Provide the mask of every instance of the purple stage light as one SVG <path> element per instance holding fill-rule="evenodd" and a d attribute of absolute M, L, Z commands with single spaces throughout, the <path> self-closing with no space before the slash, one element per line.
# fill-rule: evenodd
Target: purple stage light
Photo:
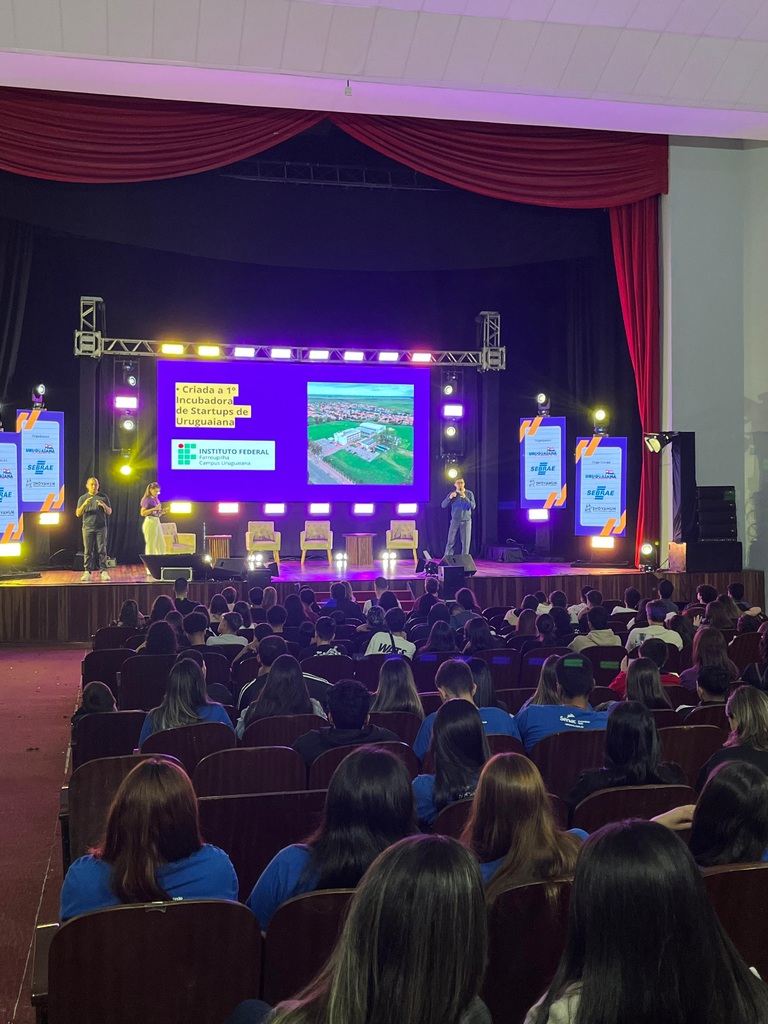
<path fill-rule="evenodd" d="M 411 356 L 411 361 L 414 363 L 420 363 L 424 364 L 432 362 L 432 354 L 428 352 L 414 352 Z"/>
<path fill-rule="evenodd" d="M 375 508 L 374 504 L 370 503 L 357 503 L 352 506 L 352 513 L 355 515 L 370 515 L 374 514 Z"/>
<path fill-rule="evenodd" d="M 464 417 L 464 405 L 457 403 L 447 403 L 443 405 L 442 414 L 444 418 L 458 419 Z"/>

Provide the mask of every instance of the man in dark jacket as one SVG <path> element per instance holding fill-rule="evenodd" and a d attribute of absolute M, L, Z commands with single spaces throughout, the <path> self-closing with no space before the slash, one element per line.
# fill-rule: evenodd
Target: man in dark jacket
<path fill-rule="evenodd" d="M 362 745 L 386 741 L 397 742 L 400 738 L 389 730 L 368 724 L 371 695 L 363 684 L 357 680 L 347 679 L 339 682 L 329 688 L 327 695 L 329 727 L 310 731 L 297 739 L 293 747 L 304 759 L 308 767 L 321 753 L 338 747 Z"/>

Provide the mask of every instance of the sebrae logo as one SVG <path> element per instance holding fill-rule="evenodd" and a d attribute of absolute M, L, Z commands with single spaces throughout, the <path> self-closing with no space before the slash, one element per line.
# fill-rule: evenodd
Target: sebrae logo
<path fill-rule="evenodd" d="M 542 461 L 535 467 L 535 471 L 538 476 L 544 476 L 555 471 L 556 465 L 547 463 L 546 461 Z"/>
<path fill-rule="evenodd" d="M 586 490 L 587 496 L 593 498 L 597 501 L 601 501 L 608 497 L 614 497 L 615 493 L 614 489 L 609 489 L 602 485 L 595 488 Z"/>
<path fill-rule="evenodd" d="M 34 463 L 28 464 L 25 470 L 29 473 L 34 473 L 35 476 L 41 476 L 47 472 L 51 473 L 55 467 L 51 464 L 47 464 L 45 460 L 41 459 Z"/>

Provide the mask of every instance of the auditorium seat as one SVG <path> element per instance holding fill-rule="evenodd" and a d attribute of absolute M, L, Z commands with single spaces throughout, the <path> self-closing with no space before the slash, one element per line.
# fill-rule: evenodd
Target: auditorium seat
<path fill-rule="evenodd" d="M 682 724 L 682 720 L 675 710 L 666 709 L 650 709 L 656 725 L 657 729 L 668 727 L 673 727 Z"/>
<path fill-rule="evenodd" d="M 419 698 L 422 704 L 425 716 L 437 711 L 442 703 L 442 699 L 439 693 L 435 692 L 419 692 Z"/>
<path fill-rule="evenodd" d="M 132 754 L 138 743 L 141 730 L 146 716 L 143 711 L 120 711 L 88 714 L 78 720 L 74 739 L 71 746 L 73 771 L 88 761 L 100 758 Z"/>
<path fill-rule="evenodd" d="M 100 681 L 109 687 L 116 699 L 118 692 L 118 674 L 126 660 L 134 656 L 134 651 L 122 647 L 120 648 L 95 650 L 86 654 L 81 664 L 81 686 L 85 687 L 90 681 Z"/>
<path fill-rule="evenodd" d="M 175 661 L 175 655 L 132 655 L 129 651 L 129 656 L 121 665 L 118 682 L 118 705 L 121 710 L 143 710 L 148 711 L 160 705 L 165 694 L 168 675 Z"/>
<path fill-rule="evenodd" d="M 331 778 L 339 764 L 353 751 L 359 748 L 358 744 L 330 749 L 319 755 L 309 768 L 307 788 L 311 790 L 318 789 L 327 789 Z M 379 748 L 386 749 L 400 758 L 405 764 L 412 780 L 419 772 L 419 761 L 412 748 L 401 742 L 387 741 L 377 741 L 375 745 Z"/>
<path fill-rule="evenodd" d="M 473 798 L 456 801 L 444 807 L 438 814 L 432 827 L 432 834 L 444 835 L 459 839 L 470 816 L 473 804 Z"/>
<path fill-rule="evenodd" d="M 369 718 L 370 724 L 384 728 L 393 732 L 407 745 L 412 746 L 421 726 L 421 720 L 418 715 L 407 712 L 371 712 Z"/>
<path fill-rule="evenodd" d="M 535 693 L 535 688 L 515 688 L 509 689 L 496 690 L 496 695 L 499 700 L 504 702 L 510 714 L 515 715 L 520 711 L 524 703 L 532 697 Z"/>
<path fill-rule="evenodd" d="M 562 879 L 516 887 L 500 895 L 488 909 L 489 938 L 488 963 L 480 996 L 488 1008 L 494 1024 L 522 1024 L 529 1010 L 538 1000 L 552 981 L 566 942 L 571 879 Z"/>
<path fill-rule="evenodd" d="M 617 693 L 606 686 L 599 686 L 594 686 L 589 698 L 589 703 L 593 708 L 601 704 L 608 702 L 616 701 L 620 699 Z"/>
<path fill-rule="evenodd" d="M 695 786 L 699 772 L 709 757 L 723 746 L 725 738 L 721 729 L 712 725 L 685 725 L 659 729 L 664 761 L 677 763 L 684 770 L 690 786 Z"/>
<path fill-rule="evenodd" d="M 737 634 L 729 644 L 727 652 L 728 656 L 738 668 L 741 674 L 749 665 L 759 661 L 759 654 L 760 634 L 754 632 Z"/>
<path fill-rule="evenodd" d="M 166 756 L 170 755 L 182 763 L 187 773 L 191 777 L 198 763 L 208 755 L 218 751 L 237 747 L 237 738 L 232 729 L 220 722 L 201 722 L 203 723 L 155 732 L 143 741 L 140 752 L 144 754 Z"/>
<path fill-rule="evenodd" d="M 518 753 L 526 756 L 525 748 L 522 742 L 515 737 L 505 734 L 489 733 L 487 736 L 488 745 L 492 756 L 496 754 L 505 753 Z"/>
<path fill-rule="evenodd" d="M 107 626 L 97 630 L 92 639 L 92 648 L 94 651 L 99 650 L 119 648 L 132 636 L 137 632 L 133 627 L 115 626 Z"/>
<path fill-rule="evenodd" d="M 459 651 L 454 652 L 418 653 L 412 661 L 412 672 L 418 693 L 434 691 L 435 687 L 435 676 L 440 665 L 445 661 L 458 657 Z"/>
<path fill-rule="evenodd" d="M 199 798 L 200 828 L 205 841 L 221 848 L 228 854 L 234 865 L 240 885 L 240 900 L 247 899 L 260 875 L 275 855 L 285 847 L 305 840 L 318 826 L 325 803 L 326 790 L 307 791 L 300 792 L 293 792 L 206 797 Z"/>
<path fill-rule="evenodd" d="M 379 676 L 381 667 L 388 658 L 396 658 L 401 661 L 400 655 L 388 654 L 375 654 L 368 655 L 353 663 L 354 677 L 364 684 L 369 692 L 373 693 L 378 689 Z M 366 635 L 366 642 L 371 638 Z"/>
<path fill-rule="evenodd" d="M 585 770 L 602 767 L 604 763 L 605 731 L 592 729 L 578 732 L 572 731 L 559 733 L 548 736 L 536 743 L 528 755 L 538 767 L 546 785 L 548 791 L 562 797 L 567 796 L 579 775 Z"/>
<path fill-rule="evenodd" d="M 573 811 L 571 826 L 591 833 L 608 823 L 630 818 L 641 818 L 647 820 L 679 806 L 696 803 L 696 793 L 692 788 L 682 785 L 645 785 L 616 787 L 595 792 L 580 802 Z"/>
<path fill-rule="evenodd" d="M 488 666 L 495 691 L 514 688 L 516 686 L 519 672 L 520 660 L 518 653 L 503 646 L 499 648 L 483 651 L 474 656 L 480 658 Z"/>
<path fill-rule="evenodd" d="M 183 1024 L 223 1021 L 241 1001 L 260 996 L 262 940 L 257 920 L 248 908 L 233 902 L 218 900 L 184 900 L 161 903 L 125 905 L 82 915 L 62 925 L 47 925 L 37 929 L 34 953 L 32 999 L 39 1020 L 59 1024 Z"/>
<path fill-rule="evenodd" d="M 306 766 L 302 757 L 290 747 L 279 746 L 275 747 L 246 747 L 220 750 L 201 759 L 194 770 L 193 784 L 198 797 L 301 791 L 306 790 Z"/>
<path fill-rule="evenodd" d="M 726 704 L 714 704 L 709 706 L 696 707 L 686 715 L 685 722 L 686 725 L 711 725 L 717 727 L 727 734 L 730 732 L 730 726 L 726 714 Z M 725 742 L 725 736 L 722 741 Z"/>
<path fill-rule="evenodd" d="M 584 648 L 580 653 L 589 660 L 593 668 L 593 674 L 595 686 L 601 688 L 607 688 L 620 671 L 621 663 L 627 652 L 620 646 L 593 646 Z M 616 699 L 615 693 L 612 698 L 603 699 Z"/>
<path fill-rule="evenodd" d="M 247 727 L 241 740 L 241 747 L 257 747 L 290 746 L 301 736 L 314 729 L 322 728 L 326 723 L 320 716 L 312 714 L 303 714 L 299 715 L 275 716 L 258 720 Z"/>
<path fill-rule="evenodd" d="M 350 657 L 343 655 L 315 655 L 301 661 L 302 671 L 322 678 L 333 684 L 343 679 L 353 678 L 355 665 Z"/>
<path fill-rule="evenodd" d="M 675 709 L 683 705 L 690 705 L 697 702 L 698 698 L 695 690 L 690 690 L 682 685 L 664 685 L 664 691 L 669 698 L 672 708 Z"/>
<path fill-rule="evenodd" d="M 518 684 L 520 688 L 537 687 L 542 665 L 549 656 L 562 656 L 573 653 L 566 647 L 557 647 L 549 648 L 538 647 L 528 651 L 521 656 Z"/>
<path fill-rule="evenodd" d="M 747 965 L 755 968 L 764 980 L 768 975 L 768 864 L 756 863 L 702 868 L 705 888 L 721 924 Z"/>
<path fill-rule="evenodd" d="M 333 950 L 345 920 L 353 889 L 321 890 L 292 898 L 277 909 L 271 918 L 267 929 L 264 950 L 264 968 L 263 999 L 270 1005 L 292 998 L 313 979 L 325 965 Z"/>

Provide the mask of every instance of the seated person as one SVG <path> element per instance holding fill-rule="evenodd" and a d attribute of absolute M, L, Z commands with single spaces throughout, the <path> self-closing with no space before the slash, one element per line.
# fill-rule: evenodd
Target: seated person
<path fill-rule="evenodd" d="M 456 594 L 455 602 L 450 609 L 451 617 L 451 624 L 454 629 L 462 627 L 472 618 L 477 617 L 481 617 L 481 611 L 475 600 L 473 592 L 468 588 L 462 588 Z"/>
<path fill-rule="evenodd" d="M 416 603 L 414 611 L 417 615 L 422 616 L 427 615 L 432 607 L 440 601 L 438 594 L 439 588 L 439 582 L 437 576 L 426 577 L 425 584 L 425 592 Z"/>
<path fill-rule="evenodd" d="M 577 624 L 579 620 L 580 615 L 587 610 L 587 596 L 594 588 L 590 585 L 585 585 L 580 588 L 581 601 L 567 607 L 572 623 Z"/>
<path fill-rule="evenodd" d="M 416 715 L 422 722 L 424 718 L 424 710 L 416 688 L 410 663 L 404 657 L 387 657 L 380 666 L 378 688 L 372 696 L 371 712 L 387 713 L 392 712 L 405 712 Z"/>
<path fill-rule="evenodd" d="M 465 661 L 449 660 L 441 664 L 436 672 L 435 685 L 443 703 L 455 699 L 464 700 L 475 706 L 474 699 L 476 687 L 470 667 Z M 506 712 L 496 707 L 479 707 L 478 711 L 486 734 L 505 734 L 520 739 L 517 728 L 511 716 Z M 430 748 L 436 713 L 434 711 L 424 719 L 413 745 L 414 752 L 421 760 Z"/>
<path fill-rule="evenodd" d="M 287 620 L 287 611 L 283 606 L 278 604 L 268 609 L 266 615 L 266 621 L 271 626 L 274 633 L 279 635 L 283 632 L 285 624 Z"/>
<path fill-rule="evenodd" d="M 186 899 L 238 899 L 238 879 L 229 857 L 222 850 L 204 843 L 200 835 L 197 800 L 191 782 L 181 766 L 151 757 L 138 763 L 123 780 L 108 811 L 103 843 L 90 854 L 74 861 L 67 872 L 61 892 L 60 917 L 62 922 L 81 914 L 125 904 Z"/>
<path fill-rule="evenodd" d="M 146 640 L 136 648 L 136 654 L 144 656 L 165 656 L 177 653 L 177 645 L 176 634 L 171 625 L 163 620 L 152 623 L 146 634 Z"/>
<path fill-rule="evenodd" d="M 614 606 L 612 613 L 612 618 L 625 617 L 630 620 L 636 616 L 639 604 L 642 598 L 640 591 L 633 587 L 625 589 L 623 597 L 624 606 Z"/>
<path fill-rule="evenodd" d="M 726 668 L 720 666 L 713 665 L 702 667 L 699 671 L 697 685 L 697 691 L 699 698 L 699 703 L 695 705 L 683 705 L 677 708 L 679 716 L 684 723 L 694 708 L 715 705 L 725 706 L 732 680 L 730 671 Z"/>
<path fill-rule="evenodd" d="M 299 662 L 289 654 L 283 654 L 276 659 L 269 670 L 262 688 L 254 700 L 250 702 L 240 716 L 236 729 L 237 737 L 242 739 L 246 729 L 253 723 L 265 718 L 282 716 L 315 714 L 324 721 L 326 717 L 320 703 L 310 698 Z"/>
<path fill-rule="evenodd" d="M 738 582 L 730 582 L 727 587 L 727 593 L 741 611 L 745 612 L 750 611 L 750 606 L 745 600 L 745 588 L 743 584 Z"/>
<path fill-rule="evenodd" d="M 588 633 L 578 635 L 568 644 L 569 648 L 577 653 L 588 647 L 603 646 L 622 646 L 621 640 L 609 626 L 609 616 L 605 607 L 600 605 L 588 609 L 586 616 L 588 627 Z"/>
<path fill-rule="evenodd" d="M 253 680 L 244 685 L 240 692 L 237 703 L 238 710 L 242 712 L 249 704 L 257 698 L 263 687 L 271 667 L 277 658 L 288 653 L 286 641 L 281 637 L 270 634 L 259 641 L 255 641 L 248 647 L 254 650 L 253 658 L 258 665 L 258 670 Z"/>
<path fill-rule="evenodd" d="M 566 798 L 568 804 L 573 808 L 590 794 L 605 789 L 625 786 L 648 785 L 687 785 L 687 778 L 679 765 L 662 761 L 661 741 L 652 713 L 647 707 L 635 700 L 615 704 L 608 716 L 604 768 L 583 771 Z"/>
<path fill-rule="evenodd" d="M 465 643 L 462 653 L 466 655 L 474 655 L 487 650 L 493 650 L 504 645 L 492 631 L 488 622 L 483 618 L 473 618 L 464 626 Z"/>
<path fill-rule="evenodd" d="M 176 610 L 182 613 L 182 615 L 187 615 L 193 612 L 197 604 L 188 598 L 188 580 L 182 577 L 178 577 L 174 582 L 174 596 L 173 600 Z"/>
<path fill-rule="evenodd" d="M 460 699 L 453 699 L 443 703 L 434 716 L 434 726 L 430 748 L 434 758 L 434 774 L 419 774 L 413 781 L 417 815 L 420 827 L 426 831 L 433 825 L 440 811 L 451 803 L 473 797 L 481 770 L 490 757 L 488 743 L 477 708 L 470 702 Z"/>
<path fill-rule="evenodd" d="M 519 620 L 523 612 L 528 611 L 533 612 L 533 618 L 536 616 L 539 603 L 535 595 L 530 594 L 524 596 L 523 600 L 519 608 L 514 608 L 507 611 L 504 618 L 506 624 L 516 628 L 518 627 Z"/>
<path fill-rule="evenodd" d="M 242 629 L 243 622 L 240 614 L 236 612 L 226 612 L 221 617 L 219 624 L 219 628 L 218 635 L 209 637 L 207 641 L 207 646 L 219 646 L 236 645 L 244 647 L 249 643 L 246 637 L 239 635 L 239 630 Z"/>
<path fill-rule="evenodd" d="M 101 681 L 92 681 L 83 688 L 81 700 L 81 705 L 76 711 L 71 720 L 71 735 L 72 743 L 76 742 L 78 724 L 83 718 L 96 713 L 108 713 L 117 711 L 115 698 L 110 688 Z"/>
<path fill-rule="evenodd" d="M 636 626 L 630 631 L 625 649 L 630 651 L 649 637 L 657 637 L 682 650 L 683 643 L 680 634 L 667 628 L 665 624 L 667 609 L 662 601 L 655 600 L 647 602 L 645 610 L 649 625 L 645 626 Z"/>
<path fill-rule="evenodd" d="M 347 591 L 343 581 L 332 584 L 330 591 L 330 599 L 321 607 L 321 611 L 326 615 L 333 610 L 339 610 L 343 612 L 346 617 L 359 621 L 364 620 L 359 605 L 348 597 Z"/>
<path fill-rule="evenodd" d="M 603 603 L 603 597 L 601 592 L 591 588 L 586 595 L 586 607 L 579 613 L 578 620 L 578 624 L 580 631 L 585 632 L 586 618 L 589 611 L 597 607 L 601 607 Z"/>
<path fill-rule="evenodd" d="M 311 623 L 315 623 L 322 613 L 316 602 L 314 591 L 310 588 L 306 586 L 299 591 L 299 597 L 302 603 L 304 610 L 304 614 Z"/>
<path fill-rule="evenodd" d="M 416 658 L 423 654 L 450 653 L 458 653 L 457 634 L 449 622 L 438 620 L 431 627 L 427 638 L 427 642 L 417 653 Z"/>
<path fill-rule="evenodd" d="M 262 873 L 245 903 L 257 917 L 262 930 L 266 930 L 275 911 L 284 903 L 295 896 L 321 889 L 354 888 L 375 858 L 392 843 L 416 832 L 414 796 L 409 775 L 402 760 L 385 749 L 363 746 L 349 755 L 337 768 L 330 781 L 321 823 L 304 842 L 286 847 L 276 855 Z"/>
<path fill-rule="evenodd" d="M 367 600 L 364 605 L 362 613 L 367 614 L 372 607 L 377 607 L 381 604 L 381 600 L 384 594 L 390 591 L 389 581 L 385 578 L 381 576 L 374 579 L 374 598 Z M 395 606 L 401 606 L 395 597 Z M 385 606 L 384 611 L 388 610 Z M 390 596 L 394 597 L 394 593 Z"/>
<path fill-rule="evenodd" d="M 606 728 L 608 713 L 593 711 L 588 702 L 593 688 L 593 671 L 591 663 L 577 653 L 560 657 L 555 667 L 558 684 L 558 692 L 563 704 L 558 706 L 530 705 L 515 717 L 514 723 L 528 752 L 542 739 L 553 734 L 566 731 L 581 731 Z"/>
<path fill-rule="evenodd" d="M 170 625 L 174 632 L 176 640 L 177 650 L 181 651 L 189 648 L 190 644 L 183 629 L 183 617 L 181 612 L 175 610 L 167 614 L 165 621 Z"/>
<path fill-rule="evenodd" d="M 207 680 L 207 667 L 203 655 L 199 650 L 195 650 L 190 648 L 179 653 L 176 660 L 176 664 L 186 659 L 193 661 L 199 666 L 206 682 L 206 693 L 209 701 L 226 705 L 232 705 L 232 694 L 229 688 L 225 685 L 221 683 L 215 683 L 209 684 Z"/>
<path fill-rule="evenodd" d="M 365 622 L 357 626 L 355 632 L 361 635 L 356 639 L 363 642 L 385 628 L 385 611 L 378 604 L 368 609 L 365 614 Z"/>
<path fill-rule="evenodd" d="M 415 644 L 406 639 L 405 628 L 406 617 L 402 609 L 396 607 L 388 610 L 385 614 L 385 621 L 384 630 L 375 633 L 369 642 L 365 652 L 366 655 L 385 653 L 397 653 L 412 659 L 416 649 Z"/>
<path fill-rule="evenodd" d="M 728 651 L 725 639 L 720 629 L 710 626 L 701 626 L 695 633 L 691 655 L 691 667 L 681 672 L 679 680 L 680 685 L 695 692 L 700 671 L 705 666 L 715 666 L 727 669 L 732 682 L 739 678 L 739 669 L 728 656 Z"/>
<path fill-rule="evenodd" d="M 400 742 L 399 737 L 389 730 L 368 724 L 371 695 L 363 684 L 357 680 L 347 679 L 339 682 L 329 688 L 327 698 L 329 727 L 310 731 L 297 739 L 292 746 L 304 759 L 309 767 L 319 755 L 328 750 L 347 746 L 368 744 L 387 741 Z"/>
<path fill-rule="evenodd" d="M 674 587 L 671 581 L 667 579 L 661 579 L 657 586 L 657 590 L 658 600 L 664 604 L 667 614 L 677 614 L 679 611 L 677 604 L 671 600 L 674 591 Z"/>
<path fill-rule="evenodd" d="M 332 656 L 343 655 L 347 652 L 345 647 L 334 644 L 336 624 L 333 618 L 327 615 L 322 615 L 314 624 L 314 634 L 310 646 L 302 650 L 299 655 L 300 661 L 319 655 L 327 655 Z"/>
<path fill-rule="evenodd" d="M 637 657 L 650 659 L 659 669 L 661 683 L 665 686 L 679 685 L 681 679 L 677 674 L 664 672 L 664 668 L 668 659 L 668 652 L 666 643 L 662 639 L 655 637 L 650 637 L 637 647 L 624 659 L 623 664 L 627 666 L 610 682 L 610 688 L 616 692 L 619 698 L 623 698 L 626 693 L 627 668 L 630 662 Z"/>
<path fill-rule="evenodd" d="M 148 737 L 156 732 L 209 722 L 219 722 L 228 726 L 234 733 L 234 728 L 228 715 L 220 703 L 211 702 L 207 696 L 203 672 L 199 666 L 187 658 L 174 664 L 169 674 L 166 691 L 161 704 L 147 714 L 139 738 L 139 748 Z"/>
<path fill-rule="evenodd" d="M 118 626 L 134 630 L 135 634 L 143 631 L 145 627 L 145 617 L 139 610 L 138 604 L 135 600 L 127 599 L 122 605 L 117 619 L 110 625 Z"/>
<path fill-rule="evenodd" d="M 727 761 L 737 760 L 747 762 L 759 768 L 764 774 L 768 775 L 768 695 L 755 687 L 748 685 L 743 685 L 736 688 L 726 703 L 726 714 L 731 731 L 722 748 L 713 753 L 701 770 L 696 783 L 696 789 L 700 790 L 715 767 Z"/>
<path fill-rule="evenodd" d="M 207 646 L 206 641 L 208 633 L 208 617 L 201 612 L 196 610 L 186 615 L 185 615 L 182 621 L 182 627 L 190 647 L 191 648 Z"/>

